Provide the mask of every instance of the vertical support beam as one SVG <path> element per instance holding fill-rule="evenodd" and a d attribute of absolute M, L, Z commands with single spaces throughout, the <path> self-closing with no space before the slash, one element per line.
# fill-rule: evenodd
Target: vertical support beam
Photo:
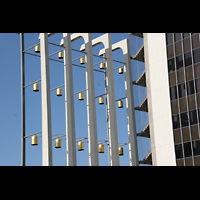
<path fill-rule="evenodd" d="M 77 165 L 76 156 L 76 148 L 75 129 L 75 124 L 74 105 L 73 85 L 73 78 L 72 63 L 71 44 L 71 34 L 69 33 L 63 33 L 64 49 L 64 69 L 65 89 L 65 99 L 66 119 L 66 135 L 67 141 L 66 139 L 67 153 L 67 166 L 75 166 Z"/>
<path fill-rule="evenodd" d="M 129 152 L 130 162 L 130 166 L 139 166 L 138 149 L 137 143 L 136 126 L 135 118 L 134 101 L 133 92 L 132 77 L 132 73 L 130 55 L 130 47 L 129 40 L 127 39 L 124 41 L 128 44 L 124 45 L 127 47 L 127 52 L 124 53 L 124 62 L 126 63 L 124 67 L 125 79 L 126 100 L 127 114 L 127 123 L 128 129 L 129 147 Z"/>
<path fill-rule="evenodd" d="M 41 59 L 41 81 L 42 99 L 41 97 L 42 103 L 42 160 L 43 166 L 52 166 L 52 136 L 51 117 L 51 108 L 50 89 L 50 80 L 49 63 L 49 59 L 48 40 L 48 34 L 46 33 L 41 33 L 40 36 Z"/>
<path fill-rule="evenodd" d="M 24 52 L 24 33 L 20 33 L 20 40 L 21 56 L 21 116 L 22 122 L 21 129 L 22 133 L 21 146 L 21 166 L 25 166 L 25 140 L 27 140 L 23 137 L 25 137 L 25 87 L 24 89 L 25 81 L 25 67 Z"/>
<path fill-rule="evenodd" d="M 116 116 L 116 112 L 115 93 L 114 82 L 113 65 L 112 46 L 111 38 L 111 34 L 109 32 L 108 34 L 104 34 L 106 35 L 105 50 L 106 62 L 105 60 L 106 66 L 106 73 L 107 95 L 107 99 L 108 113 L 108 117 L 109 123 L 108 121 L 109 127 L 108 132 L 109 146 L 110 152 L 109 150 L 110 156 L 110 165 L 113 166 L 119 166 L 119 162 L 118 143 L 117 122 Z"/>
<path fill-rule="evenodd" d="M 93 64 L 92 45 L 92 38 L 91 33 L 87 33 L 86 37 L 85 35 L 85 39 L 86 63 L 86 81 L 87 97 L 87 101 L 88 129 L 89 150 L 89 165 L 92 166 L 97 166 L 99 165 L 98 152 L 97 132 L 96 113 L 95 97 L 94 80 Z"/>

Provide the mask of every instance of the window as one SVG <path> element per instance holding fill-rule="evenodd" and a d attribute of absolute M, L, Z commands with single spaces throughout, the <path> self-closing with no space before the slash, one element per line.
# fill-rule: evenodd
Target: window
<path fill-rule="evenodd" d="M 170 88 L 170 92 L 171 100 L 173 100 L 177 99 L 177 93 L 176 86 L 174 86 Z"/>
<path fill-rule="evenodd" d="M 200 48 L 193 50 L 193 56 L 194 62 L 195 64 L 199 62 L 200 62 Z"/>
<path fill-rule="evenodd" d="M 174 58 L 170 59 L 168 61 L 168 72 L 171 72 L 175 70 L 175 67 Z"/>
<path fill-rule="evenodd" d="M 196 92 L 199 93 L 200 91 L 200 78 L 196 79 Z"/>
<path fill-rule="evenodd" d="M 175 42 L 182 40 L 181 39 L 181 33 L 175 33 Z"/>
<path fill-rule="evenodd" d="M 173 42 L 173 33 L 168 33 L 166 34 L 167 38 L 167 45 L 174 43 Z"/>
<path fill-rule="evenodd" d="M 185 56 L 184 55 L 185 59 L 185 67 L 192 65 L 191 51 L 188 52 L 184 54 Z"/>
<path fill-rule="evenodd" d="M 189 142 L 185 143 L 184 144 L 184 151 L 185 157 L 191 157 L 192 156 L 191 147 L 191 143 Z"/>
<path fill-rule="evenodd" d="M 182 127 L 188 126 L 189 125 L 188 118 L 188 114 L 186 111 L 185 113 L 181 113 L 181 119 Z"/>
<path fill-rule="evenodd" d="M 193 148 L 193 152 L 195 156 L 198 155 L 200 155 L 200 140 L 195 140 L 197 141 L 193 141 L 192 144 Z"/>
<path fill-rule="evenodd" d="M 190 119 L 190 124 L 192 125 L 197 124 L 197 115 L 196 110 L 192 110 L 194 111 L 189 111 Z"/>
<path fill-rule="evenodd" d="M 176 63 L 177 69 L 179 69 L 183 67 L 183 57 L 184 56 L 180 55 L 176 57 Z"/>
<path fill-rule="evenodd" d="M 183 38 L 189 37 L 190 35 L 190 33 L 183 33 Z"/>
<path fill-rule="evenodd" d="M 179 114 L 172 116 L 173 128 L 174 129 L 180 128 Z"/>
<path fill-rule="evenodd" d="M 187 83 L 187 94 L 190 95 L 194 94 L 194 81 L 192 80 L 188 82 Z"/>
<path fill-rule="evenodd" d="M 186 96 L 186 92 L 185 83 L 181 83 L 183 84 L 178 85 L 179 94 L 179 98 L 185 97 Z"/>
<path fill-rule="evenodd" d="M 182 145 L 183 144 L 177 144 L 179 145 L 175 145 L 175 147 L 176 159 L 178 159 L 183 158 Z"/>

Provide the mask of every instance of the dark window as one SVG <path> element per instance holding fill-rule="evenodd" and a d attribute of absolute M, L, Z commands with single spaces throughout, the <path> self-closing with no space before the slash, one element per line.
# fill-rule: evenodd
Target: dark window
<path fill-rule="evenodd" d="M 181 113 L 181 119 L 182 127 L 184 127 L 189 125 L 188 118 L 188 113 L 187 112 L 185 113 Z"/>
<path fill-rule="evenodd" d="M 179 94 L 179 98 L 184 97 L 186 96 L 186 92 L 185 83 L 181 83 L 183 84 L 178 85 Z"/>
<path fill-rule="evenodd" d="M 192 125 L 197 124 L 197 115 L 196 110 L 192 110 L 194 111 L 189 111 L 190 119 L 190 124 Z"/>
<path fill-rule="evenodd" d="M 192 38 L 192 48 L 195 49 L 199 47 L 200 47 L 199 36 L 199 34 L 195 34 L 197 35 L 193 35 Z"/>
<path fill-rule="evenodd" d="M 190 37 L 185 39 L 184 38 L 183 43 L 184 51 L 185 53 L 191 50 L 191 46 Z"/>
<path fill-rule="evenodd" d="M 172 116 L 173 128 L 174 129 L 180 128 L 179 114 Z"/>
<path fill-rule="evenodd" d="M 190 95 L 194 94 L 194 81 L 192 80 L 188 82 L 187 83 L 187 94 Z"/>
<path fill-rule="evenodd" d="M 177 69 L 179 69 L 183 67 L 183 57 L 184 56 L 180 55 L 176 57 L 176 63 Z"/>
<path fill-rule="evenodd" d="M 181 39 L 181 33 L 175 33 L 175 42 L 182 40 Z"/>
<path fill-rule="evenodd" d="M 190 33 L 183 33 L 183 38 L 189 37 L 190 35 Z"/>
<path fill-rule="evenodd" d="M 199 93 L 200 91 L 200 78 L 196 79 L 196 92 Z"/>
<path fill-rule="evenodd" d="M 195 156 L 198 155 L 200 155 L 200 140 L 195 140 L 197 141 L 193 141 L 192 144 L 193 148 L 193 152 Z"/>
<path fill-rule="evenodd" d="M 183 158 L 182 145 L 183 144 L 177 144 L 179 145 L 175 145 L 176 159 L 178 159 Z"/>
<path fill-rule="evenodd" d="M 196 63 L 200 62 L 200 48 L 193 50 L 193 55 L 194 63 Z"/>
<path fill-rule="evenodd" d="M 174 86 L 170 88 L 170 92 L 171 100 L 173 100 L 177 99 L 177 93 L 176 86 Z"/>
<path fill-rule="evenodd" d="M 192 156 L 191 147 L 191 143 L 189 142 L 185 143 L 184 144 L 184 151 L 185 157 L 191 157 Z"/>
<path fill-rule="evenodd" d="M 173 33 L 168 33 L 166 34 L 167 38 L 167 45 L 174 43 L 173 42 Z"/>
<path fill-rule="evenodd" d="M 188 52 L 184 54 L 185 56 L 185 66 L 190 66 L 192 64 L 191 51 Z"/>
<path fill-rule="evenodd" d="M 174 58 L 170 59 L 168 61 L 168 72 L 171 72 L 175 70 Z"/>

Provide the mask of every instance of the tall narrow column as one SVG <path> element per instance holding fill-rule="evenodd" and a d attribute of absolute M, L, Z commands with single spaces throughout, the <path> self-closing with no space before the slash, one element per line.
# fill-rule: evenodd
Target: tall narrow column
<path fill-rule="evenodd" d="M 41 33 L 40 36 L 41 59 L 41 87 L 42 95 L 41 93 L 42 105 L 42 160 L 43 166 L 52 166 L 52 136 L 51 117 L 51 108 L 50 89 L 50 82 L 49 63 L 49 59 L 48 40 L 48 34 L 46 33 Z"/>
<path fill-rule="evenodd" d="M 25 166 L 25 137 L 24 139 L 25 135 L 25 87 L 24 89 L 25 81 L 25 72 L 24 55 L 24 33 L 20 33 L 20 38 L 21 54 L 21 114 L 22 124 L 21 129 L 22 133 L 21 148 L 21 166 Z"/>
<path fill-rule="evenodd" d="M 76 149 L 75 130 L 75 124 L 74 105 L 73 85 L 73 80 L 72 63 L 71 44 L 71 34 L 69 33 L 63 33 L 64 53 L 64 69 L 65 89 L 65 99 L 66 119 L 66 135 L 67 141 L 66 139 L 67 151 L 67 165 L 70 166 L 75 166 L 77 165 L 76 156 Z"/>
<path fill-rule="evenodd" d="M 87 98 L 87 103 L 88 123 L 88 130 L 89 150 L 89 165 L 92 166 L 97 166 L 99 165 L 98 152 L 97 132 L 96 113 L 95 96 L 94 79 L 93 64 L 92 45 L 92 38 L 91 33 L 87 33 L 87 34 L 84 39 L 85 39 L 86 62 L 86 78 Z"/>

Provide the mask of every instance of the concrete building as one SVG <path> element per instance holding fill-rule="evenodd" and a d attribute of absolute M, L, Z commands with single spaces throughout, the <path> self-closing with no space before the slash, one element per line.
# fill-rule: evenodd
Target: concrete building
<path fill-rule="evenodd" d="M 137 80 L 133 80 L 133 84 L 146 87 L 146 96 L 137 109 L 144 111 L 148 111 L 149 118 L 149 122 L 142 132 L 137 136 L 150 137 L 151 149 L 144 160 L 144 163 L 151 164 L 151 158 L 152 160 L 152 166 L 159 166 L 165 165 L 176 166 L 200 166 L 200 142 L 199 138 L 200 100 L 200 50 L 199 33 L 130 33 L 130 37 L 143 38 L 143 44 L 137 53 L 131 58 L 145 63 L 145 69 L 138 78 Z M 134 92 L 134 97 L 138 94 Z"/>

